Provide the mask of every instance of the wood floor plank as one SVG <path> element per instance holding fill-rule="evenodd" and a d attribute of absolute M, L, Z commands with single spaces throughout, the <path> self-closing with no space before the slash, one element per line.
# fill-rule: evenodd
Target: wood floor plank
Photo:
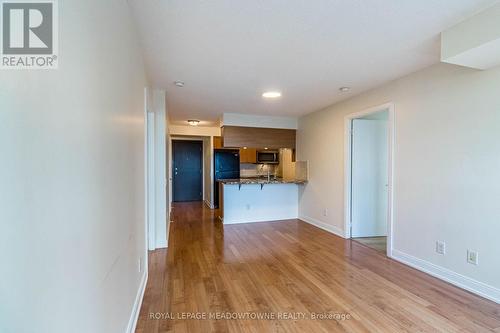
<path fill-rule="evenodd" d="M 175 203 L 173 210 L 168 250 L 152 251 L 149 256 L 149 279 L 137 326 L 136 333 L 186 332 L 428 332 L 500 332 L 500 305 L 477 296 L 390 259 L 384 255 L 357 242 L 340 238 L 299 220 L 233 225 L 223 225 L 215 218 L 215 212 L 208 209 L 201 203 Z M 201 319 L 186 318 L 190 314 L 207 316 Z M 312 315 L 337 317 L 311 319 Z M 214 314 L 227 316 L 210 318 Z M 259 321 L 257 316 L 268 316 Z"/>

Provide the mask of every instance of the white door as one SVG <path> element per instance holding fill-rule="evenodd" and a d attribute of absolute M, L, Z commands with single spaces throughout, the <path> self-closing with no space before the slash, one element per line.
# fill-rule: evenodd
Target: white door
<path fill-rule="evenodd" d="M 364 237 L 387 236 L 388 182 L 388 121 L 381 120 L 354 119 L 352 125 L 352 142 L 351 217 L 352 224 L 351 237 Z"/>

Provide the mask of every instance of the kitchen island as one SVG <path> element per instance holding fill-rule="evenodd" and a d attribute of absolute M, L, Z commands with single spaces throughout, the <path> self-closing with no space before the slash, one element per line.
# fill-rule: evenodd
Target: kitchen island
<path fill-rule="evenodd" d="M 226 224 L 258 222 L 294 219 L 298 217 L 298 187 L 307 183 L 301 180 L 294 180 L 278 178 L 242 178 L 240 179 L 229 179 L 219 180 L 220 192 L 220 200 L 219 218 Z"/>

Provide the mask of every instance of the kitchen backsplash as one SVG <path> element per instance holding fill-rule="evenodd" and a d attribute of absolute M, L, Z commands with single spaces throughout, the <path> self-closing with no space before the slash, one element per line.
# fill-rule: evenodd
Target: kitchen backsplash
<path fill-rule="evenodd" d="M 264 164 L 240 164 L 240 176 L 243 177 L 253 177 L 262 175 L 267 176 L 268 171 L 268 167 L 271 175 L 275 175 L 274 174 L 276 170 L 276 165 Z"/>

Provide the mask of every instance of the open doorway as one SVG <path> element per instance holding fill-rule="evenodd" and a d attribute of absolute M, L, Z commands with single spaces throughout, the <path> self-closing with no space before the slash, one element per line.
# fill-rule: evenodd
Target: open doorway
<path fill-rule="evenodd" d="M 201 201 L 203 200 L 203 141 L 172 140 L 172 157 L 173 179 L 172 189 L 174 202 Z"/>
<path fill-rule="evenodd" d="M 347 233 L 350 238 L 384 254 L 391 255 L 392 217 L 392 148 L 393 138 L 392 133 L 393 109 L 392 105 L 385 105 L 356 114 L 350 115 L 346 118 L 346 123 L 348 138 L 348 147 L 346 182 L 348 195 L 347 199 L 346 226 Z"/>

